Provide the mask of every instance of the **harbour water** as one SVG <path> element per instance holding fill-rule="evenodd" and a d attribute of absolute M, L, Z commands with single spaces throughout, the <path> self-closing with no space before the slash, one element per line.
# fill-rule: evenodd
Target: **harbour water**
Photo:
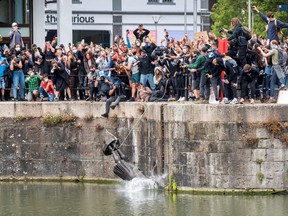
<path fill-rule="evenodd" d="M 235 196 L 213 195 L 170 194 L 158 188 L 151 182 L 135 182 L 118 185 L 106 185 L 71 183 L 8 183 L 4 182 L 0 184 L 0 216 L 73 216 L 122 216 L 147 215 L 151 216 L 170 215 L 184 216 L 188 215 L 203 216 L 269 216 L 273 215 L 278 216 L 288 216 L 288 196 L 283 195 L 259 196 L 251 196 L 241 195 Z"/>

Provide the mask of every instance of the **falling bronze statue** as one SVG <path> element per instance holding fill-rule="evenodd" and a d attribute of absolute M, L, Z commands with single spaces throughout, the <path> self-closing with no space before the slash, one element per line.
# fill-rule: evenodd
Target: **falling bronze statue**
<path fill-rule="evenodd" d="M 109 155 L 113 155 L 114 160 L 116 164 L 115 164 L 113 172 L 122 179 L 125 180 L 129 181 L 136 177 L 141 178 L 146 178 L 143 174 L 137 167 L 130 163 L 126 161 L 126 157 L 121 151 L 119 148 L 120 146 L 119 140 L 117 138 L 106 141 L 105 144 L 103 151 L 104 155 L 108 156 Z"/>

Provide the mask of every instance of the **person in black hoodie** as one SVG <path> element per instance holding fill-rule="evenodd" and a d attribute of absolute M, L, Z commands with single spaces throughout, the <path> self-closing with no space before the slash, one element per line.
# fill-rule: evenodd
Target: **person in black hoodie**
<path fill-rule="evenodd" d="M 218 58 L 213 59 L 212 63 L 216 66 L 215 67 L 210 78 L 211 78 L 211 81 L 215 96 L 216 99 L 218 95 L 217 92 L 217 86 L 219 83 L 220 87 L 220 88 L 224 95 L 224 97 L 222 101 L 223 104 L 227 104 L 229 103 L 229 99 L 231 99 L 231 104 L 236 104 L 238 103 L 236 87 L 238 71 L 236 61 L 230 57 L 226 56 L 223 57 L 225 58 L 216 57 Z M 226 75 L 225 76 L 223 82 L 222 81 L 221 76 L 221 72 L 224 71 Z M 220 83 L 219 81 L 220 78 Z"/>
<path fill-rule="evenodd" d="M 251 98 L 250 103 L 253 104 L 254 104 L 255 94 L 255 87 L 259 73 L 259 71 L 255 68 L 248 64 L 247 64 L 245 65 L 244 65 L 243 69 L 240 74 L 240 76 L 237 83 L 237 87 L 239 84 L 241 87 L 241 96 L 240 103 L 244 103 L 245 99 L 248 95 L 248 85 L 250 85 L 251 94 Z"/>
<path fill-rule="evenodd" d="M 139 24 L 137 30 L 136 28 L 133 32 L 134 36 L 135 35 L 137 41 L 137 39 L 141 40 L 142 43 L 143 41 L 143 39 L 146 35 L 147 37 L 150 32 L 149 30 L 143 28 L 143 24 Z"/>
<path fill-rule="evenodd" d="M 228 38 L 228 42 L 232 43 L 234 41 L 238 47 L 237 54 L 238 61 L 238 65 L 242 67 L 242 69 L 244 65 L 247 64 L 246 56 L 247 50 L 248 41 L 244 34 L 243 27 L 241 21 L 237 18 L 232 18 L 231 21 L 232 30 L 229 30 L 223 29 L 223 31 L 232 35 Z"/>

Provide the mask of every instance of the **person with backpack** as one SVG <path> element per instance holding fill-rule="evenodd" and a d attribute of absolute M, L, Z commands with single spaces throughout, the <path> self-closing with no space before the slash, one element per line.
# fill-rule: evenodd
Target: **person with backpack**
<path fill-rule="evenodd" d="M 276 102 L 275 95 L 276 95 L 275 88 L 276 83 L 279 84 L 280 88 L 280 89 L 285 87 L 285 76 L 284 71 L 281 65 L 282 64 L 283 64 L 285 56 L 282 50 L 278 47 L 278 43 L 276 40 L 272 40 L 270 44 L 271 48 L 271 50 L 269 50 L 266 48 L 265 47 L 261 49 L 261 47 L 256 48 L 260 51 L 260 52 L 263 57 L 267 57 L 272 56 L 272 65 L 270 89 L 270 98 L 269 102 L 271 103 L 275 103 Z M 280 85 L 279 83 L 280 81 Z"/>
<path fill-rule="evenodd" d="M 272 40 L 276 40 L 279 44 L 280 39 L 283 39 L 278 36 L 282 37 L 281 34 L 281 29 L 284 28 L 288 28 L 288 23 L 285 23 L 276 19 L 275 18 L 273 12 L 269 11 L 268 13 L 267 11 L 266 17 L 261 11 L 260 12 L 256 6 L 253 6 L 252 9 L 253 10 L 258 13 L 262 20 L 267 23 L 267 35 L 268 43 L 272 41 Z"/>
<path fill-rule="evenodd" d="M 228 30 L 223 28 L 223 32 L 230 34 L 232 35 L 228 38 L 228 42 L 232 42 L 234 41 L 238 47 L 237 54 L 238 65 L 242 67 L 247 63 L 246 55 L 247 51 L 248 42 L 251 38 L 251 34 L 247 28 L 242 25 L 241 21 L 237 18 L 232 18 L 231 21 L 232 30 Z"/>

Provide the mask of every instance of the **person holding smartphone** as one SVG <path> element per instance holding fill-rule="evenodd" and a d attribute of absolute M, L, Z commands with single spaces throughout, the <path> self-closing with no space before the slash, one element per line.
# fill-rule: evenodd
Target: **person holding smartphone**
<path fill-rule="evenodd" d="M 44 59 L 45 59 L 44 62 L 44 74 L 46 74 L 50 75 L 51 73 L 52 66 L 51 63 L 54 58 L 55 49 L 53 47 L 50 42 L 51 41 L 47 41 L 46 43 L 45 41 L 45 45 L 43 49 Z"/>
<path fill-rule="evenodd" d="M 276 20 L 274 16 L 273 12 L 269 11 L 266 13 L 266 17 L 261 11 L 260 12 L 256 6 L 253 6 L 252 9 L 254 11 L 259 14 L 259 15 L 263 21 L 267 24 L 267 29 L 266 27 L 267 32 L 267 36 L 268 42 L 269 44 L 272 40 L 276 40 L 279 44 L 279 40 L 283 38 L 279 38 L 280 34 L 277 33 L 280 33 L 282 28 L 288 28 L 288 23 L 285 23 L 279 20 Z"/>
<path fill-rule="evenodd" d="M 14 101 L 18 100 L 18 93 L 17 95 L 18 88 L 19 83 L 20 85 L 20 97 L 19 101 L 24 101 L 25 99 L 25 80 L 24 73 L 22 67 L 23 67 L 22 63 L 21 58 L 18 57 L 14 55 L 13 54 L 10 66 L 10 69 L 13 73 L 13 91 Z"/>
<path fill-rule="evenodd" d="M 10 44 L 10 48 L 15 48 L 16 44 L 20 44 L 22 48 L 23 46 L 24 48 L 24 44 L 20 31 L 19 33 L 18 25 L 15 21 L 12 25 L 12 31 L 9 32 Z"/>

